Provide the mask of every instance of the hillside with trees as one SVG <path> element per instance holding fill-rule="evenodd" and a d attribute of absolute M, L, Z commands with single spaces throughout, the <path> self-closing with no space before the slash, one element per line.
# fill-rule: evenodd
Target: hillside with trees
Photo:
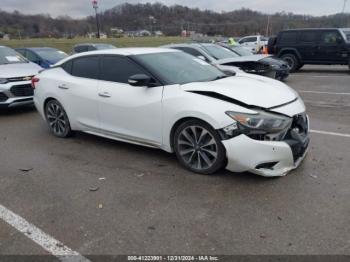
<path fill-rule="evenodd" d="M 172 6 L 167 6 L 159 3 L 151 4 L 128 4 L 126 3 L 100 13 L 100 21 L 104 32 L 109 33 L 111 28 L 120 28 L 126 31 L 138 30 L 145 29 L 151 31 L 161 30 L 165 35 L 178 36 L 182 30 L 194 31 L 209 35 L 241 36 L 258 33 L 266 34 L 268 27 L 268 35 L 274 34 L 282 29 L 316 27 L 350 27 L 350 14 L 338 14 L 327 16 L 316 17 L 307 15 L 297 15 L 290 13 L 277 13 L 270 15 L 248 9 L 243 9 L 227 12 L 220 13 L 208 10 L 202 10 L 178 5 Z M 94 16 L 90 16 L 83 19 L 75 19 L 65 16 L 54 18 L 48 15 L 39 14 L 37 15 L 25 15 L 16 11 L 11 13 L 0 10 L 0 32 L 7 34 L 12 38 L 39 37 L 67 37 L 82 36 L 95 31 L 95 20 Z"/>

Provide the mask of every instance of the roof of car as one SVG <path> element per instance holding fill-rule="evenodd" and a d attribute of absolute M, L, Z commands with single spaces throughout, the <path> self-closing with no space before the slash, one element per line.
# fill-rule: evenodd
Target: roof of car
<path fill-rule="evenodd" d="M 111 49 L 92 51 L 80 53 L 70 56 L 65 59 L 60 61 L 58 64 L 62 64 L 65 62 L 74 58 L 89 56 L 94 55 L 121 55 L 128 56 L 132 55 L 153 54 L 157 53 L 174 52 L 179 52 L 179 51 L 171 49 L 163 48 L 119 48 L 115 49 Z"/>
<path fill-rule="evenodd" d="M 22 48 L 16 48 L 16 50 L 23 49 L 31 50 L 33 51 L 48 50 L 58 50 L 58 49 L 50 47 L 26 47 Z"/>
<path fill-rule="evenodd" d="M 86 46 L 90 46 L 105 45 L 112 45 L 114 44 L 106 43 L 79 43 L 81 44 L 77 44 L 73 47 Z"/>

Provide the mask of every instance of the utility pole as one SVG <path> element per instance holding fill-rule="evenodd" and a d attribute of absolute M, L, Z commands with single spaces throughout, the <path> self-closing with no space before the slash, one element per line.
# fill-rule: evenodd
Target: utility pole
<path fill-rule="evenodd" d="M 99 40 L 100 36 L 100 27 L 98 13 L 98 2 L 97 0 L 93 0 L 92 3 L 93 7 L 95 11 L 96 19 L 97 33 L 97 37 Z"/>
<path fill-rule="evenodd" d="M 348 0 L 344 0 L 342 12 L 343 14 L 345 12 L 346 6 Z"/>
<path fill-rule="evenodd" d="M 269 36 L 270 28 L 270 20 L 271 18 L 269 14 L 268 19 L 266 31 L 266 32 L 265 36 L 268 37 Z"/>

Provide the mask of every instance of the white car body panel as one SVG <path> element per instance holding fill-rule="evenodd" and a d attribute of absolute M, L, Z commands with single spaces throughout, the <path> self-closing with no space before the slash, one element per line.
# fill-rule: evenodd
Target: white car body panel
<path fill-rule="evenodd" d="M 121 141 L 153 147 L 160 148 L 168 152 L 173 152 L 171 137 L 173 127 L 177 122 L 187 118 L 195 118 L 203 120 L 217 130 L 231 125 L 236 122 L 224 112 L 230 111 L 251 114 L 255 113 L 253 106 L 270 110 L 290 117 L 305 113 L 305 106 L 297 93 L 285 84 L 275 80 L 255 75 L 241 74 L 216 81 L 169 85 L 154 87 L 137 87 L 126 84 L 97 80 L 86 79 L 72 76 L 59 67 L 44 71 L 37 76 L 40 80 L 36 85 L 34 101 L 38 110 L 45 119 L 44 104 L 48 98 L 57 99 L 64 107 L 70 120 L 73 129 Z M 262 141 L 254 140 L 243 134 L 230 139 L 221 141 L 225 147 L 228 161 L 227 169 L 234 172 L 243 172 L 248 171 L 256 174 L 270 177 L 275 176 L 282 176 L 299 165 L 306 154 L 295 162 L 291 148 L 285 141 Z M 94 54 L 123 55 L 164 52 L 180 52 L 175 50 L 139 48 L 140 49 L 121 49 L 90 52 Z M 238 101 L 237 103 L 227 101 L 194 92 L 213 92 Z M 279 162 L 273 169 L 255 169 L 258 164 L 273 161 Z M 86 56 L 86 52 L 73 57 Z M 63 83 L 68 89 L 59 88 Z"/>

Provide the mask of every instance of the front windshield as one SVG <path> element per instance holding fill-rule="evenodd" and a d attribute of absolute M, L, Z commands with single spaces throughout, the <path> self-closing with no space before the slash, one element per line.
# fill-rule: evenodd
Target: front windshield
<path fill-rule="evenodd" d="M 112 45 L 108 44 L 96 44 L 95 46 L 97 50 L 105 50 L 112 49 L 116 49 L 116 47 Z"/>
<path fill-rule="evenodd" d="M 155 73 L 159 77 L 165 81 L 166 81 L 168 85 L 175 84 L 184 84 L 194 82 L 201 82 L 212 81 L 226 77 L 224 73 L 215 67 L 202 60 L 185 53 L 181 52 L 166 52 L 162 53 L 147 54 L 134 56 L 137 61 L 138 61 L 151 71 Z"/>
<path fill-rule="evenodd" d="M 44 49 L 40 50 L 37 50 L 36 52 L 39 56 L 45 60 L 53 62 L 57 62 L 67 57 L 68 55 L 62 51 L 57 50 L 53 49 Z"/>
<path fill-rule="evenodd" d="M 27 63 L 28 61 L 18 53 L 14 50 L 10 48 L 6 47 L 1 47 L 0 45 L 0 65 L 8 64 Z"/>
<path fill-rule="evenodd" d="M 230 47 L 232 51 L 233 51 L 239 55 L 242 56 L 249 56 L 253 55 L 253 53 L 246 49 L 238 46 L 234 46 L 236 47 Z"/>
<path fill-rule="evenodd" d="M 230 58 L 234 58 L 240 56 L 225 48 L 218 45 L 201 45 L 201 48 L 214 58 L 217 60 L 225 59 Z"/>

